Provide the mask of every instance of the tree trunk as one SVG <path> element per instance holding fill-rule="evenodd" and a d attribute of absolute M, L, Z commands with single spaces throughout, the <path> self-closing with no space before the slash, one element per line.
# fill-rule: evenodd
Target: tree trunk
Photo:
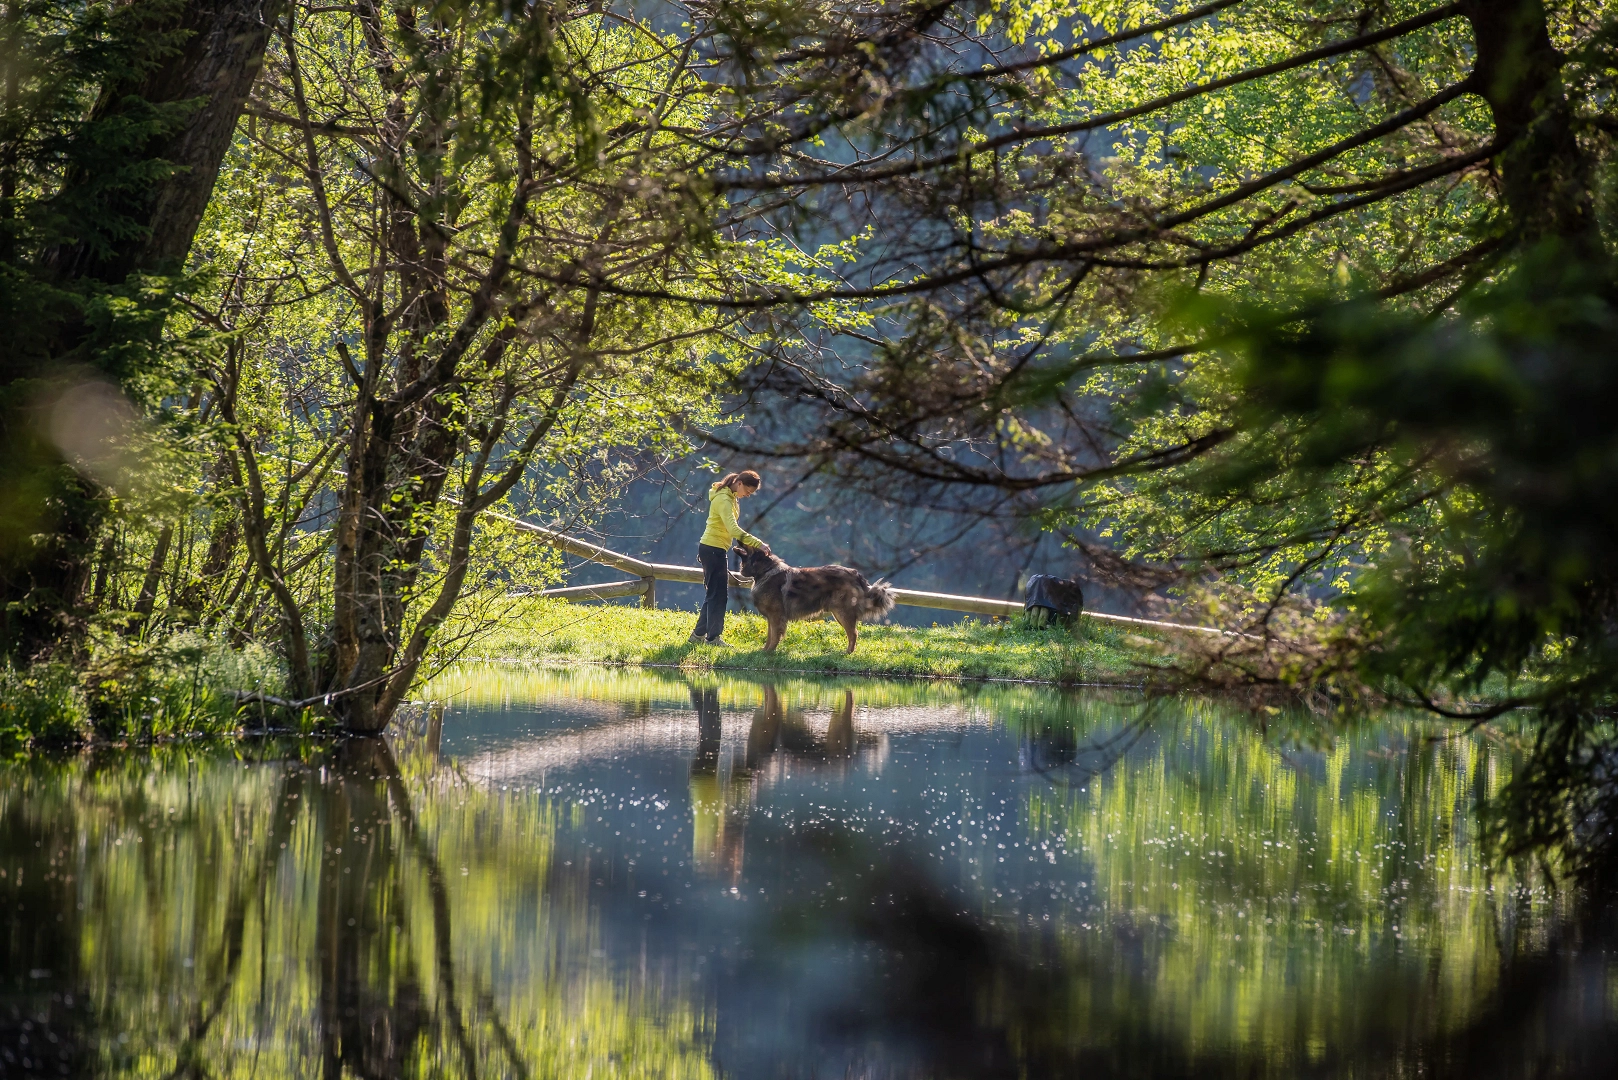
<path fill-rule="evenodd" d="M 1462 9 L 1473 30 L 1478 55 L 1472 77 L 1475 88 L 1490 107 L 1501 149 L 1496 158 L 1505 201 L 1513 220 L 1514 240 L 1525 245 L 1553 239 L 1565 243 L 1573 256 L 1593 257 L 1602 250 L 1596 226 L 1590 161 L 1576 140 L 1572 111 L 1560 76 L 1564 59 L 1550 40 L 1543 0 L 1463 0 Z"/>
<path fill-rule="evenodd" d="M 198 105 L 177 128 L 156 138 L 136 153 L 139 160 L 165 162 L 174 170 L 128 204 L 111 208 L 134 219 L 142 228 L 100 252 L 84 242 L 55 249 L 46 256 L 47 269 L 57 281 L 90 279 L 115 286 L 134 273 L 163 273 L 178 270 L 189 251 L 241 113 L 262 63 L 271 24 L 285 0 L 189 0 L 179 7 L 142 0 L 153 11 L 153 36 L 179 32 L 184 38 L 174 52 L 131 82 L 105 86 L 91 116 L 92 122 L 161 105 L 196 101 Z M 77 177 L 82 184 L 95 178 Z"/>
<path fill-rule="evenodd" d="M 128 81 L 102 86 L 90 123 L 139 115 L 150 106 L 197 102 L 178 124 L 130 153 L 130 162 L 164 162 L 175 168 L 144 191 L 99 196 L 97 176 L 70 173 L 59 196 L 63 205 L 88 202 L 93 215 L 124 224 L 104 247 L 85 237 L 44 252 L 38 269 L 53 285 L 70 289 L 88 283 L 117 288 L 135 273 L 168 274 L 180 270 L 210 198 L 215 179 L 265 52 L 270 24 L 285 0 L 188 0 L 180 5 L 137 0 L 149 10 L 152 39 L 179 35 L 175 51 Z M 42 336 L 50 345 L 35 355 L 8 354 L 0 368 L 0 420 L 15 461 L 28 463 L 38 483 L 20 485 L 32 502 L 31 543 L 5 545 L 0 552 L 0 611 L 5 611 L 3 650 L 17 657 L 29 658 L 76 639 L 85 622 L 84 585 L 107 508 L 106 495 L 91 481 L 77 477 L 37 430 L 41 391 L 77 364 L 87 364 L 88 326 L 75 310 Z"/>
<path fill-rule="evenodd" d="M 316 946 L 321 965 L 315 1007 L 323 1076 L 396 1077 L 413 1073 L 411 1057 L 433 1025 L 428 987 L 423 985 L 413 955 L 395 947 L 389 931 L 417 929 L 399 922 L 415 909 L 408 902 L 406 823 L 389 795 L 397 784 L 398 766 L 382 739 L 352 739 L 339 744 L 320 772 L 324 782 L 307 793 L 315 800 L 324 843 L 318 885 Z"/>
<path fill-rule="evenodd" d="M 104 537 L 96 562 L 95 581 L 90 599 L 91 609 L 98 609 L 105 601 L 113 563 L 117 553 L 117 530 L 109 530 Z"/>
<path fill-rule="evenodd" d="M 349 467 L 359 473 L 359 483 L 349 488 L 355 504 L 343 514 L 353 523 L 353 549 L 341 553 L 353 562 L 337 566 L 336 581 L 349 584 L 348 591 L 339 591 L 336 646 L 338 661 L 333 709 L 348 731 L 372 735 L 385 729 L 396 703 L 388 691 L 396 676 L 406 629 L 406 598 L 418 580 L 428 537 L 415 517 L 415 506 L 438 506 L 456 443 L 433 408 L 426 417 L 400 417 L 381 404 L 373 410 L 361 459 Z"/>
<path fill-rule="evenodd" d="M 172 541 L 174 528 L 171 524 L 162 529 L 156 541 L 134 610 L 138 618 L 134 626 L 137 633 L 142 628 L 154 609 L 158 589 Z"/>

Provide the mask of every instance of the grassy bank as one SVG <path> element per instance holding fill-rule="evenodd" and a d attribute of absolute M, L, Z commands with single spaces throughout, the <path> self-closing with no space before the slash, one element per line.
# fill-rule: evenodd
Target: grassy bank
<path fill-rule="evenodd" d="M 468 605 L 481 614 L 452 627 L 446 638 L 470 643 L 457 658 L 526 662 L 555 669 L 589 664 L 674 669 L 682 675 L 707 673 L 902 676 L 1021 680 L 1061 684 L 1138 684 L 1160 658 L 1154 643 L 1109 625 L 1088 621 L 1073 630 L 976 621 L 926 628 L 863 626 L 857 653 L 847 656 L 842 631 L 832 622 L 793 623 L 776 653 L 764 654 L 765 623 L 757 616 L 730 616 L 725 633 L 735 649 L 687 643 L 696 616 L 688 612 L 538 599 Z M 181 633 L 152 644 L 111 637 L 97 643 L 81 663 L 41 662 L 22 668 L 0 665 L 0 755 L 36 746 L 234 734 L 255 720 L 237 699 L 242 692 L 284 694 L 284 665 L 260 645 L 239 648 L 195 634 Z M 319 717 L 308 711 L 302 717 L 274 716 L 277 724 L 318 725 Z"/>
<path fill-rule="evenodd" d="M 196 634 L 182 633 L 148 644 L 111 637 L 96 642 L 80 664 L 44 660 L 22 668 L 0 664 L 0 753 L 15 752 L 39 745 L 70 745 L 92 741 L 146 740 L 189 736 L 235 734 L 245 719 L 235 694 L 244 690 L 276 694 L 284 693 L 283 665 L 266 649 L 256 646 L 237 648 Z"/>
<path fill-rule="evenodd" d="M 690 612 L 531 598 L 514 603 L 464 651 L 467 658 L 525 661 L 549 665 L 588 663 L 676 667 L 687 671 L 732 670 L 1035 680 L 1056 683 L 1138 683 L 1158 657 L 1153 643 L 1113 626 L 1085 619 L 1075 630 L 1024 627 L 1019 621 L 997 623 L 974 621 L 925 628 L 873 625 L 862 627 L 857 651 L 850 657 L 842 630 L 830 621 L 793 623 L 775 654 L 764 654 L 765 623 L 758 615 L 730 615 L 724 636 L 736 647 L 731 650 L 686 642 L 696 617 Z"/>

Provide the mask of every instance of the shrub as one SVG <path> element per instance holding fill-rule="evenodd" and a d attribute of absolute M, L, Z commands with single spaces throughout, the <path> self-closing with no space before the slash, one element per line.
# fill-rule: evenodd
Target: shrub
<path fill-rule="evenodd" d="M 82 741 L 90 731 L 88 705 L 75 672 L 70 666 L 59 662 L 39 662 L 21 671 L 9 664 L 0 667 L 0 745 L 15 749 L 39 742 L 66 744 Z"/>
<path fill-rule="evenodd" d="M 90 718 L 97 735 L 104 738 L 145 738 L 234 731 L 240 726 L 240 708 L 234 692 L 256 690 L 279 695 L 285 677 L 280 663 L 261 646 L 239 651 L 197 634 L 182 633 L 152 644 L 137 644 L 113 638 L 100 642 L 83 674 Z"/>

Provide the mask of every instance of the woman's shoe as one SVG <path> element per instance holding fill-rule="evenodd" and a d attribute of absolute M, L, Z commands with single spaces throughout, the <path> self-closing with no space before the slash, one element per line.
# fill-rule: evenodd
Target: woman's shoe
<path fill-rule="evenodd" d="M 706 641 L 712 646 L 724 648 L 735 648 L 732 644 L 720 637 Z"/>
<path fill-rule="evenodd" d="M 688 644 L 708 644 L 707 638 L 693 631 L 688 638 Z"/>

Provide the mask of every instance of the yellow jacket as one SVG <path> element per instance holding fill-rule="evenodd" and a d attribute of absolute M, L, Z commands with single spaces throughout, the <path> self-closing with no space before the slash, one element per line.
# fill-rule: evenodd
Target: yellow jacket
<path fill-rule="evenodd" d="M 706 528 L 700 540 L 701 544 L 728 550 L 735 539 L 751 547 L 764 547 L 764 542 L 742 529 L 738 522 L 739 501 L 731 490 L 716 482 L 710 488 L 708 495 L 710 506 Z"/>

